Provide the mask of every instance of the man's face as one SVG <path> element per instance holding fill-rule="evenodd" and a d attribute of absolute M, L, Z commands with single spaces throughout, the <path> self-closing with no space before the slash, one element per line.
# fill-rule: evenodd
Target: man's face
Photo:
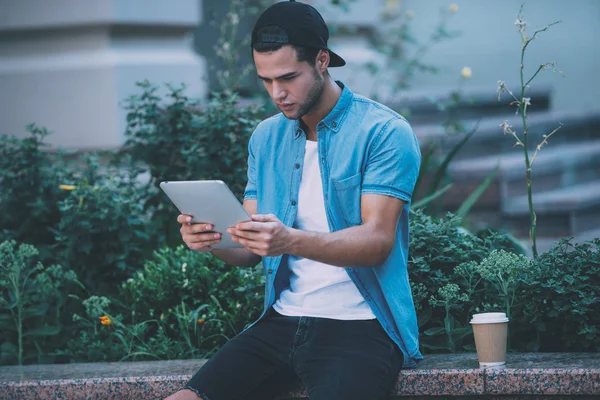
<path fill-rule="evenodd" d="M 275 52 L 261 53 L 254 51 L 254 60 L 258 75 L 263 81 L 268 92 L 273 101 L 288 119 L 299 119 L 310 112 L 318 103 L 325 86 L 325 81 L 321 72 L 307 62 L 298 62 L 295 49 L 290 46 L 285 46 Z"/>

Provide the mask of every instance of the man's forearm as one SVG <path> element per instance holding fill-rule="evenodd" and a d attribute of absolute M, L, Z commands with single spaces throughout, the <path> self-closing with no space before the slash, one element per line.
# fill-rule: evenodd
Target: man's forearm
<path fill-rule="evenodd" d="M 232 248 L 228 249 L 214 249 L 210 252 L 221 260 L 228 264 L 241 267 L 251 267 L 257 265 L 261 261 L 261 257 L 255 254 L 244 248 Z"/>
<path fill-rule="evenodd" d="M 292 241 L 290 245 L 290 253 L 296 256 L 305 258 L 340 267 L 355 267 L 380 265 L 386 260 L 393 246 L 395 238 L 385 234 L 374 227 L 369 225 L 361 225 L 330 233 L 309 232 L 293 229 L 292 234 Z"/>

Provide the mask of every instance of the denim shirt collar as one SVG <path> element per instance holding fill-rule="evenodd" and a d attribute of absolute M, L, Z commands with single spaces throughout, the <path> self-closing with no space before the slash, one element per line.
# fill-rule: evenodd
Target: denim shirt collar
<path fill-rule="evenodd" d="M 330 112 L 317 126 L 324 125 L 335 134 L 341 129 L 342 125 L 345 120 L 350 108 L 354 94 L 349 88 L 340 81 L 336 81 L 336 84 L 342 88 L 342 92 L 335 106 Z M 294 121 L 295 137 L 296 139 L 301 135 L 300 120 L 296 121 Z"/>

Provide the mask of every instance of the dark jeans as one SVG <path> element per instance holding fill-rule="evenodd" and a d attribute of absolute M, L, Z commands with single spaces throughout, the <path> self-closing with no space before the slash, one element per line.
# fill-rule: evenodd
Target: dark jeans
<path fill-rule="evenodd" d="M 191 378 L 186 387 L 193 389 L 203 400 L 263 400 L 270 399 L 288 389 L 300 378 L 306 386 L 311 400 L 370 400 L 383 399 L 393 387 L 403 361 L 402 353 L 385 332 L 377 320 L 365 320 L 347 321 L 319 318 L 282 316 L 271 309 L 267 316 L 251 328 L 230 340 Z"/>

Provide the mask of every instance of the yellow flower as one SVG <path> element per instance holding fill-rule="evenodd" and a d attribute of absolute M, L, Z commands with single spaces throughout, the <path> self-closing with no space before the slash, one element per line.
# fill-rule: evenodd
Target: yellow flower
<path fill-rule="evenodd" d="M 99 317 L 99 318 L 102 325 L 111 325 L 112 323 L 111 319 L 107 316 L 103 316 Z"/>
<path fill-rule="evenodd" d="M 74 190 L 77 187 L 73 185 L 69 185 L 61 184 L 63 185 L 59 185 L 59 187 L 61 190 L 70 191 Z"/>
<path fill-rule="evenodd" d="M 198 319 L 197 322 L 200 326 L 201 325 L 205 323 L 205 320 L 203 319 Z"/>
<path fill-rule="evenodd" d="M 459 7 L 456 3 L 452 3 L 449 7 L 449 9 L 450 13 L 454 13 L 458 12 L 459 8 Z"/>
<path fill-rule="evenodd" d="M 468 79 L 472 77 L 472 71 L 470 67 L 464 67 L 461 71 L 461 75 L 464 79 Z"/>
<path fill-rule="evenodd" d="M 398 0 L 386 0 L 385 5 L 386 10 L 389 12 L 396 12 L 399 10 L 400 6 L 400 1 Z"/>
<path fill-rule="evenodd" d="M 165 316 L 164 313 L 161 313 L 160 318 L 160 320 L 164 320 Z"/>

